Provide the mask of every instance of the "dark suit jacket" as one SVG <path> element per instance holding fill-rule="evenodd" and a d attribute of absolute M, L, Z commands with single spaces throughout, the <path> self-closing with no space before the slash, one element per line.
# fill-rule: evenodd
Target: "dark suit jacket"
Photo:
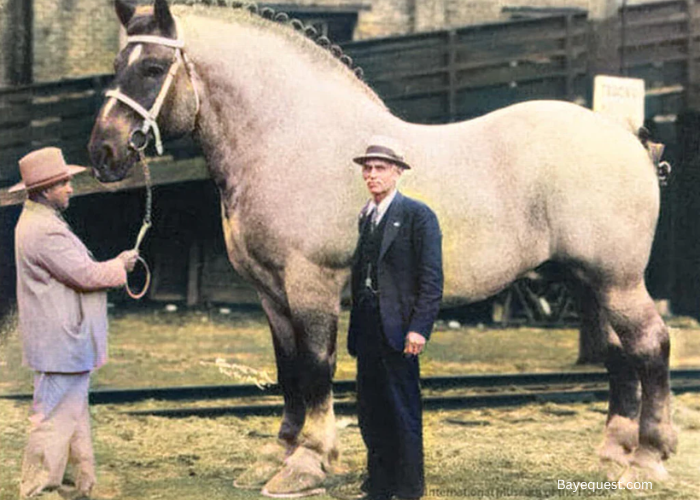
<path fill-rule="evenodd" d="M 413 331 L 419 333 L 428 339 L 438 312 L 443 288 L 442 253 L 441 245 L 442 237 L 437 217 L 429 207 L 398 192 L 383 217 L 387 218 L 377 268 L 380 311 L 383 330 L 389 345 L 397 351 L 403 351 L 407 333 Z M 356 355 L 356 337 L 360 334 L 357 313 L 357 299 L 364 284 L 358 251 L 356 249 L 352 270 L 352 306 L 348 338 L 348 349 L 351 355 Z M 367 218 L 364 212 L 359 219 L 360 235 Z"/>

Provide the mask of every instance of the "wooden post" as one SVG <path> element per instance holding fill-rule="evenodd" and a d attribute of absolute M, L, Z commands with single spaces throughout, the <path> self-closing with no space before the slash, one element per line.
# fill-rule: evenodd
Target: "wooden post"
<path fill-rule="evenodd" d="M 191 242 L 189 252 L 187 289 L 187 297 L 186 302 L 188 307 L 194 306 L 198 304 L 200 300 L 200 279 L 201 255 L 200 242 L 196 239 Z"/>
<path fill-rule="evenodd" d="M 457 50 L 456 41 L 456 30 L 449 30 L 447 33 L 447 67 L 448 77 L 447 114 L 449 122 L 454 122 L 457 116 L 456 103 L 456 86 L 457 82 L 456 65 L 456 54 Z"/>
<path fill-rule="evenodd" d="M 566 82 L 565 95 L 567 100 L 573 101 L 574 97 L 574 69 L 573 36 L 573 16 L 569 13 L 565 18 L 565 50 L 566 54 L 565 58 L 566 72 Z"/>
<path fill-rule="evenodd" d="M 9 35 L 13 38 L 8 42 L 3 49 L 10 52 L 10 61 L 8 69 L 10 78 L 11 85 L 25 85 L 31 83 L 33 78 L 33 2 L 24 0 L 10 0 L 6 6 L 6 8 L 11 10 L 12 23 L 14 24 Z"/>
<path fill-rule="evenodd" d="M 700 109 L 700 96 L 698 90 L 700 86 L 700 82 L 698 82 L 698 73 L 696 69 L 696 64 L 697 53 L 694 40 L 697 29 L 697 24 L 694 18 L 694 6 L 695 0 L 686 0 L 685 5 L 686 5 L 687 27 L 687 34 L 686 41 L 687 47 L 686 72 L 687 76 L 686 89 L 686 107 L 692 110 L 696 110 Z"/>

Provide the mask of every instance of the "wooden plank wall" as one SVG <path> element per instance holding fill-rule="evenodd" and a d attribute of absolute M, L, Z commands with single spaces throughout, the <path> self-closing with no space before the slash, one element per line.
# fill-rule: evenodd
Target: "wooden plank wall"
<path fill-rule="evenodd" d="M 423 34 L 347 43 L 345 50 L 365 72 L 367 81 L 393 111 L 406 120 L 427 123 L 441 123 L 474 117 L 516 102 L 541 98 L 573 100 L 584 97 L 587 91 L 587 55 L 588 23 L 585 13 L 467 27 Z"/>
<path fill-rule="evenodd" d="M 52 145 L 62 148 L 66 157 L 75 162 L 87 162 L 87 143 L 97 110 L 102 103 L 102 91 L 112 77 L 102 76 L 93 78 L 11 88 L 0 91 L 0 186 L 5 186 L 18 180 L 17 160 L 31 150 L 47 145 Z"/>
<path fill-rule="evenodd" d="M 67 161 L 85 165 L 89 164 L 87 147 L 94 121 L 104 100 L 104 92 L 113 78 L 111 74 L 94 77 L 18 87 L 0 90 L 0 188 L 8 186 L 19 180 L 17 161 L 29 151 L 45 146 L 56 146 L 62 149 Z M 191 158 L 198 154 L 192 146 L 191 138 L 174 141 L 167 141 L 167 152 L 176 159 Z"/>
<path fill-rule="evenodd" d="M 679 0 L 629 6 L 600 28 L 593 25 L 583 13 L 466 27 L 423 34 L 355 42 L 345 45 L 346 52 L 365 70 L 367 82 L 398 115 L 408 120 L 426 123 L 453 121 L 474 117 L 519 101 L 541 98 L 570 100 L 590 106 L 592 75 L 597 72 L 643 78 L 648 89 L 647 116 L 675 114 L 686 106 L 700 107 L 699 95 L 700 5 L 694 0 Z"/>

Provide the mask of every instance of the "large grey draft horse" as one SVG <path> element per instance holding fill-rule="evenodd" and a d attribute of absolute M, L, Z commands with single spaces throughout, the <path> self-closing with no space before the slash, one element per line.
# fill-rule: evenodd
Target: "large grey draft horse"
<path fill-rule="evenodd" d="M 278 438 L 284 447 L 273 467 L 254 467 L 237 481 L 241 486 L 265 485 L 262 492 L 271 496 L 300 495 L 317 491 L 337 456 L 331 383 L 334 372 L 339 304 L 357 238 L 357 216 L 368 195 L 352 157 L 362 152 L 369 137 L 377 133 L 401 139 L 414 168 L 405 176 L 403 190 L 433 206 L 444 231 L 445 297 L 473 301 L 489 297 L 548 260 L 565 265 L 590 293 L 585 310 L 605 330 L 609 343 L 610 402 L 601 455 L 612 466 L 654 477 L 665 476 L 663 462 L 674 450 L 677 440 L 670 419 L 669 334 L 647 291 L 644 276 L 657 221 L 660 196 L 656 169 L 636 135 L 575 104 L 539 100 L 515 105 L 467 122 L 437 126 L 409 124 L 392 115 L 377 96 L 341 60 L 340 53 L 323 48 L 327 40 L 314 40 L 283 16 L 269 18 L 239 7 L 169 6 L 165 0 L 136 8 L 116 0 L 116 11 L 129 36 L 115 62 L 116 78 L 96 122 L 89 147 L 97 179 L 104 182 L 120 181 L 138 160 L 137 150 L 149 136 L 160 146 L 160 136 L 194 135 L 221 195 L 223 227 L 229 257 L 237 272 L 255 285 L 270 323 L 285 407 Z"/>

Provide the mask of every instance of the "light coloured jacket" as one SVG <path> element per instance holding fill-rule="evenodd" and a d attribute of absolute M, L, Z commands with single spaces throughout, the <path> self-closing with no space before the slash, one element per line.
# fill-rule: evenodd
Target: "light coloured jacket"
<path fill-rule="evenodd" d="M 23 363 L 36 371 L 71 373 L 92 370 L 104 364 L 107 359 L 107 337 L 108 329 L 106 289 L 123 285 L 127 278 L 122 261 L 116 258 L 105 262 L 96 262 L 89 251 L 55 210 L 27 199 L 15 229 L 15 248 L 17 275 L 17 297 L 23 349 Z"/>

